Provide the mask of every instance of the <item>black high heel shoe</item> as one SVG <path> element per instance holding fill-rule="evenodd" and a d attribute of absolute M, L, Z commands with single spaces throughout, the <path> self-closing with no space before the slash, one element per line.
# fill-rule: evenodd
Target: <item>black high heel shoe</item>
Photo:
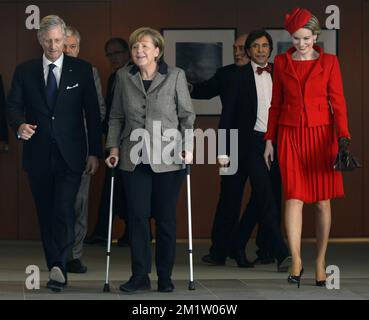
<path fill-rule="evenodd" d="M 300 281 L 302 276 L 304 272 L 304 268 L 302 267 L 299 275 L 290 275 L 288 276 L 287 281 L 290 283 L 297 284 L 298 289 L 300 286 Z"/>
<path fill-rule="evenodd" d="M 322 280 L 320 281 L 316 280 L 316 286 L 323 287 L 327 286 L 326 285 L 326 280 Z"/>

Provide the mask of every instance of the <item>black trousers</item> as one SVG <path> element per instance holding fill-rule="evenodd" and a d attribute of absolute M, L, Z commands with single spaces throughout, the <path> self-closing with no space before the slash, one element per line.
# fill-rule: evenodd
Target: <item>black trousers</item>
<path fill-rule="evenodd" d="M 280 198 L 280 191 L 276 192 L 280 186 L 275 187 L 276 183 L 271 178 L 271 174 L 266 167 L 263 156 L 265 145 L 262 134 L 254 133 L 248 142 L 248 146 L 241 146 L 248 149 L 239 156 L 238 170 L 236 174 L 228 176 L 222 176 L 221 181 L 221 191 L 212 229 L 212 245 L 210 249 L 210 254 L 216 258 L 223 259 L 236 250 L 244 250 L 253 229 L 257 223 L 260 223 L 262 230 L 262 236 L 259 236 L 259 243 L 274 257 L 283 257 L 288 254 L 288 250 L 283 240 L 280 229 L 280 206 L 276 197 Z M 252 190 L 251 199 L 240 221 L 239 221 L 243 192 L 247 179 L 250 179 Z M 248 216 L 253 217 L 252 221 Z"/>
<path fill-rule="evenodd" d="M 184 170 L 160 173 L 153 172 L 149 164 L 139 164 L 133 172 L 123 171 L 123 179 L 126 197 L 128 214 L 130 226 L 129 231 L 129 239 L 130 243 L 133 275 L 148 275 L 151 271 L 151 243 L 149 217 L 154 217 L 156 225 L 156 247 L 155 258 L 158 277 L 170 279 L 175 259 L 176 239 L 176 207 L 179 193 L 183 180 L 185 174 Z"/>
<path fill-rule="evenodd" d="M 241 217 L 240 226 L 241 233 L 242 235 L 242 230 L 246 230 L 247 226 L 244 224 L 251 222 L 255 224 L 250 226 L 250 228 L 254 228 L 257 223 L 258 225 L 258 229 L 256 237 L 256 244 L 258 248 L 257 253 L 258 257 L 263 258 L 274 258 L 269 250 L 269 244 L 273 240 L 270 233 L 266 227 L 263 224 L 259 223 L 257 219 L 249 220 L 250 216 L 257 216 L 258 214 L 257 202 L 255 196 L 251 190 L 250 199 Z M 275 156 L 274 160 L 271 165 L 271 170 L 269 171 L 269 175 L 274 196 L 277 207 L 277 221 L 279 226 L 281 225 L 282 201 L 281 182 L 281 178 L 279 166 L 275 150 Z M 238 242 L 237 246 L 242 250 L 244 250 L 249 239 L 244 234 L 243 238 Z M 263 153 L 266 145 L 262 142 L 259 143 L 262 148 L 258 151 Z"/>
<path fill-rule="evenodd" d="M 95 236 L 106 238 L 108 237 L 109 211 L 110 201 L 111 179 L 111 169 L 106 168 L 103 187 L 99 205 L 98 218 L 93 234 Z M 113 205 L 113 217 L 117 216 L 125 220 L 125 232 L 127 232 L 128 226 L 128 222 L 126 204 L 123 181 L 122 176 L 121 170 L 115 170 L 114 184 Z"/>
<path fill-rule="evenodd" d="M 74 204 L 79 187 L 82 173 L 77 173 L 70 170 L 59 151 L 57 145 L 53 142 L 50 159 L 41 164 L 42 168 L 42 172 L 28 172 L 29 181 L 34 200 L 36 205 L 39 223 L 42 242 L 47 264 L 49 270 L 54 266 L 60 266 L 65 274 L 66 271 L 66 264 L 70 256 L 74 242 L 75 236 L 74 229 L 75 219 Z"/>

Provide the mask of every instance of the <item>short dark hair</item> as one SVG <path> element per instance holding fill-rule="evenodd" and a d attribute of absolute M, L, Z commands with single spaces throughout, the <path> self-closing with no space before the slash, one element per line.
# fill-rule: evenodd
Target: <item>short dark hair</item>
<path fill-rule="evenodd" d="M 248 50 L 250 49 L 252 44 L 255 40 L 260 38 L 264 36 L 267 38 L 269 44 L 270 50 L 270 57 L 272 50 L 273 52 L 273 41 L 271 35 L 263 29 L 258 29 L 260 30 L 255 30 L 249 33 L 245 44 L 245 51 L 248 57 L 250 58 L 250 57 L 247 51 Z"/>
<path fill-rule="evenodd" d="M 114 37 L 116 38 L 110 38 L 105 44 L 104 48 L 105 52 L 106 52 L 109 45 L 113 43 L 118 43 L 122 47 L 124 51 L 129 51 L 129 49 L 127 41 L 122 38 Z"/>

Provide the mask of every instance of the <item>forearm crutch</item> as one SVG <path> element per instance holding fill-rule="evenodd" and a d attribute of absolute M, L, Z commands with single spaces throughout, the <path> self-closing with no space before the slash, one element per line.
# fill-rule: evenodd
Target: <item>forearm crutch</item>
<path fill-rule="evenodd" d="M 110 292 L 109 279 L 110 256 L 111 250 L 112 227 L 113 213 L 113 201 L 114 185 L 115 167 L 111 168 L 111 181 L 110 194 L 109 215 L 108 236 L 107 242 L 106 263 L 106 271 L 105 282 L 103 290 L 103 292 Z M 115 164 L 115 160 L 114 158 L 110 158 L 110 162 L 113 166 Z"/>
<path fill-rule="evenodd" d="M 193 277 L 193 262 L 192 241 L 192 221 L 191 202 L 191 198 L 190 177 L 190 165 L 188 164 L 186 165 L 187 181 L 187 201 L 188 221 L 188 229 L 189 247 L 188 251 L 189 255 L 190 275 L 190 277 L 188 289 L 191 290 L 195 290 L 195 285 Z"/>

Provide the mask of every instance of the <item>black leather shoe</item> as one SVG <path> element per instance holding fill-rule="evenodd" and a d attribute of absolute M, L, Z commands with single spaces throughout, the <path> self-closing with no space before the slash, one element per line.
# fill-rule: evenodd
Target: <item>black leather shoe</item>
<path fill-rule="evenodd" d="M 75 273 L 82 274 L 87 272 L 87 267 L 84 265 L 82 263 L 80 259 L 73 259 L 67 263 L 67 272 L 71 273 Z"/>
<path fill-rule="evenodd" d="M 160 292 L 169 293 L 174 291 L 174 285 L 169 277 L 169 279 L 160 279 L 159 277 L 158 282 L 158 291 Z"/>
<path fill-rule="evenodd" d="M 277 272 L 288 272 L 288 270 L 292 262 L 292 258 L 291 256 L 287 256 L 278 262 L 277 267 Z"/>
<path fill-rule="evenodd" d="M 120 286 L 120 290 L 127 293 L 131 293 L 141 291 L 147 291 L 151 290 L 151 286 L 149 277 L 146 275 L 142 276 L 131 276 L 131 278 L 125 283 Z"/>
<path fill-rule="evenodd" d="M 304 272 L 304 268 L 302 267 L 300 271 L 299 275 L 292 275 L 290 274 L 287 279 L 288 283 L 297 284 L 297 287 L 300 288 L 300 286 L 301 278 Z"/>
<path fill-rule="evenodd" d="M 204 256 L 202 258 L 203 263 L 204 262 L 213 265 L 225 265 L 226 258 L 222 259 L 216 258 L 209 254 Z"/>
<path fill-rule="evenodd" d="M 326 287 L 326 280 L 316 280 L 316 286 L 321 287 Z"/>
<path fill-rule="evenodd" d="M 107 239 L 105 237 L 93 235 L 88 238 L 87 237 L 84 241 L 85 244 L 99 244 L 106 245 L 107 243 Z"/>
<path fill-rule="evenodd" d="M 275 259 L 270 257 L 257 257 L 253 262 L 254 265 L 262 265 L 273 264 L 275 263 Z"/>
<path fill-rule="evenodd" d="M 254 264 L 248 260 L 244 251 L 245 250 L 240 250 L 240 251 L 230 254 L 229 257 L 235 260 L 236 260 L 238 267 L 245 268 L 253 268 L 254 266 Z"/>
<path fill-rule="evenodd" d="M 49 280 L 47 283 L 47 288 L 51 289 L 54 292 L 60 292 L 64 289 L 65 285 L 65 284 L 52 280 Z"/>
<path fill-rule="evenodd" d="M 49 280 L 47 283 L 47 288 L 48 288 L 55 292 L 60 292 L 63 290 L 67 283 L 66 275 L 63 273 L 62 269 L 58 266 L 53 266 L 50 271 Z"/>

